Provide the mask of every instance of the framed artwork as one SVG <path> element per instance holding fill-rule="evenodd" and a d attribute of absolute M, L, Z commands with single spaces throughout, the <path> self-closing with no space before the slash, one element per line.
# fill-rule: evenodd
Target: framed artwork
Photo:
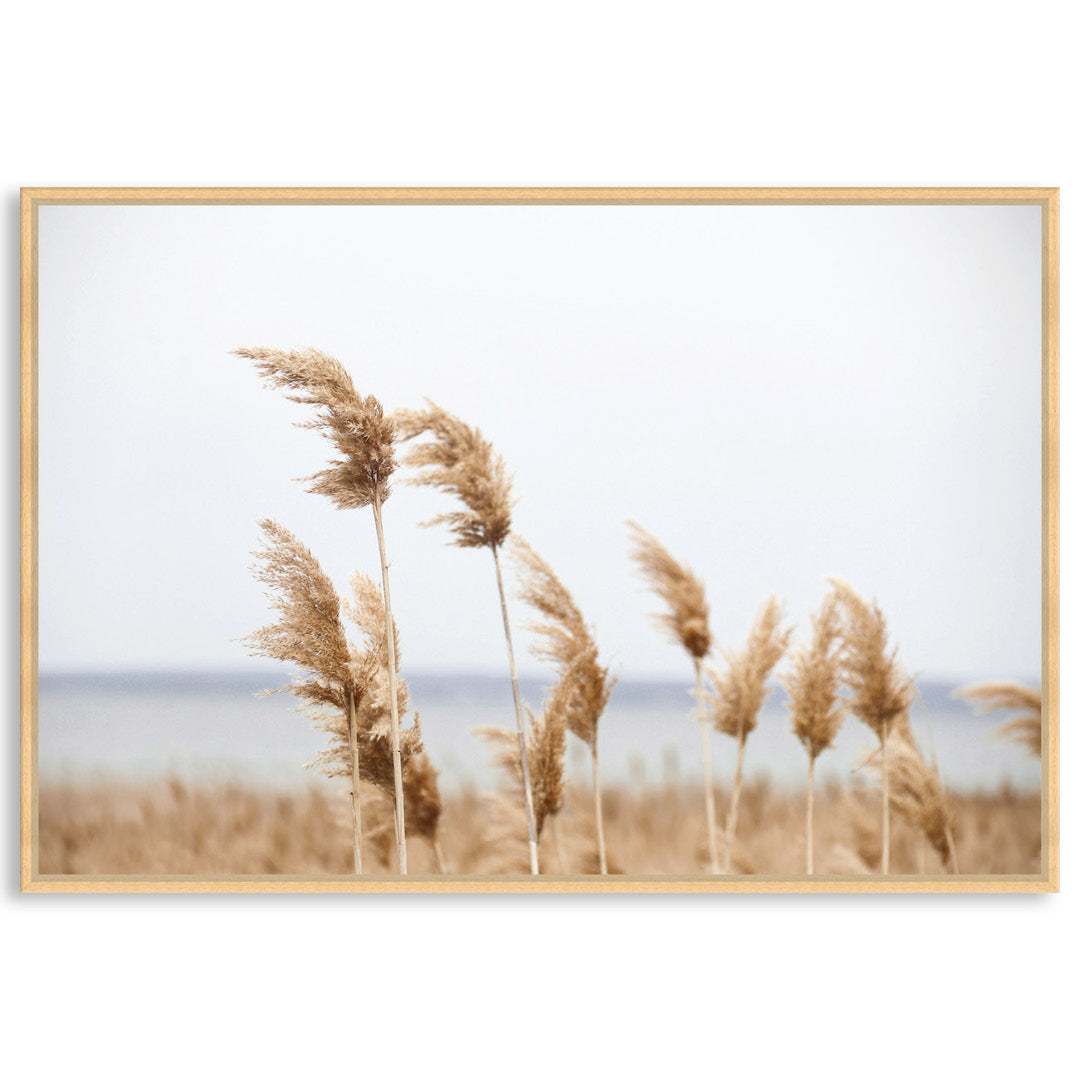
<path fill-rule="evenodd" d="M 1045 892 L 1058 890 L 1058 193 L 1056 189 L 24 189 L 22 199 L 22 890 L 33 892 Z"/>

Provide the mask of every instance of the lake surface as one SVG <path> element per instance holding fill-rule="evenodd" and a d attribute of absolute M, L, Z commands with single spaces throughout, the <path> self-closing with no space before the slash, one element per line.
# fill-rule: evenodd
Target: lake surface
<path fill-rule="evenodd" d="M 285 788 L 316 783 L 319 775 L 304 767 L 325 744 L 326 736 L 297 711 L 292 695 L 256 696 L 259 690 L 285 682 L 280 673 L 169 673 L 43 674 L 39 680 L 38 761 L 41 781 L 83 781 L 114 778 L 139 780 L 171 774 L 196 782 L 241 781 Z M 600 763 L 604 781 L 650 784 L 701 779 L 700 736 L 688 687 L 677 683 L 618 683 L 600 726 Z M 480 726 L 514 727 L 512 696 L 507 677 L 422 675 L 409 678 L 413 710 L 419 713 L 425 742 L 446 791 L 469 785 L 485 791 L 499 782 L 485 746 L 470 730 Z M 1041 764 L 992 734 L 1006 716 L 976 717 L 968 703 L 951 699 L 952 686 L 920 681 L 920 699 L 912 713 L 912 725 L 926 754 L 935 753 L 946 784 L 957 791 L 989 790 L 1007 782 L 1019 790 L 1038 790 Z M 748 737 L 744 771 L 748 778 L 767 777 L 779 786 L 797 788 L 805 783 L 807 756 L 791 732 L 782 692 L 778 689 L 767 699 L 758 728 Z M 818 781 L 846 780 L 875 742 L 868 728 L 848 718 L 834 748 L 818 758 Z M 735 740 L 712 733 L 714 780 L 727 784 L 735 767 Z M 572 777 L 588 780 L 591 774 L 585 747 L 571 735 L 568 742 L 568 768 Z M 544 681 L 522 680 L 523 697 L 538 711 L 546 688 Z"/>

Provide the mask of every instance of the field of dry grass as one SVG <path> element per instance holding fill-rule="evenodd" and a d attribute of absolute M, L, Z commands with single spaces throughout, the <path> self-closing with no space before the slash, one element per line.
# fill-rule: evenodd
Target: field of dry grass
<path fill-rule="evenodd" d="M 303 792 L 280 793 L 241 786 L 196 787 L 172 778 L 155 785 L 42 786 L 39 795 L 39 874 L 351 875 L 353 867 L 351 818 L 348 797 L 330 784 L 313 785 Z M 701 807 L 702 794 L 695 786 L 645 788 L 606 787 L 603 793 L 609 872 L 634 876 L 702 874 L 708 871 L 709 849 Z M 1017 875 L 1040 872 L 1040 808 L 1038 796 L 1005 790 L 951 798 L 960 873 Z M 529 852 L 519 809 L 488 795 L 466 792 L 446 797 L 438 834 L 446 872 L 455 876 L 529 873 Z M 743 787 L 739 838 L 732 856 L 735 873 L 796 877 L 804 871 L 804 796 L 750 783 Z M 872 788 L 861 791 L 822 787 L 814 819 L 817 874 L 850 876 L 876 873 L 880 857 L 879 794 Z M 598 871 L 592 791 L 571 787 L 563 811 L 546 823 L 540 842 L 540 870 L 547 874 L 592 874 Z M 364 803 L 364 867 L 370 873 L 391 873 L 396 863 L 391 802 L 372 790 Z M 941 860 L 923 838 L 894 817 L 891 874 L 944 874 Z M 425 839 L 409 839 L 409 873 L 434 874 L 434 853 Z M 718 788 L 720 806 L 726 793 Z"/>

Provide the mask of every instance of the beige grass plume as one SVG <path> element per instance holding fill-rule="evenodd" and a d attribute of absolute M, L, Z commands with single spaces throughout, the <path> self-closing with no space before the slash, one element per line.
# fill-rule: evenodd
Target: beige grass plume
<path fill-rule="evenodd" d="M 400 410 L 393 419 L 401 439 L 411 440 L 430 435 L 428 441 L 414 443 L 405 454 L 405 462 L 420 472 L 407 483 L 430 486 L 458 497 L 465 509 L 444 514 L 422 524 L 429 526 L 446 523 L 455 537 L 454 545 L 467 548 L 489 547 L 493 556 L 509 665 L 517 728 L 518 750 L 524 778 L 522 788 L 532 874 L 539 873 L 538 836 L 529 765 L 527 722 L 521 700 L 509 618 L 498 552 L 510 533 L 513 507 L 510 475 L 504 460 L 478 430 L 429 400 L 425 410 Z"/>
<path fill-rule="evenodd" d="M 542 617 L 527 627 L 541 639 L 533 648 L 534 655 L 553 664 L 562 675 L 575 668 L 577 676 L 567 718 L 568 729 L 592 749 L 596 748 L 598 725 L 616 680 L 599 662 L 599 652 L 592 634 L 571 595 L 550 566 L 522 537 L 515 535 L 512 540 L 512 554 L 518 570 L 520 597 Z"/>
<path fill-rule="evenodd" d="M 937 770 L 925 760 L 914 742 L 908 723 L 897 725 L 888 737 L 888 753 L 872 758 L 870 765 L 883 775 L 887 767 L 890 804 L 897 813 L 924 836 L 940 857 L 944 866 L 953 873 L 959 873 L 953 839 L 954 827 L 953 818 Z"/>
<path fill-rule="evenodd" d="M 847 582 L 831 577 L 829 581 L 845 613 L 841 665 L 845 682 L 850 691 L 847 703 L 849 711 L 867 725 L 878 738 L 883 759 L 888 755 L 888 738 L 895 725 L 907 727 L 906 717 L 914 696 L 913 680 L 902 672 L 896 658 L 897 650 L 888 651 L 888 636 L 885 618 L 876 603 L 867 603 Z M 886 760 L 882 767 L 883 784 L 882 801 L 882 841 L 881 872 L 889 873 L 889 789 L 890 773 Z"/>
<path fill-rule="evenodd" d="M 254 654 L 297 665 L 305 674 L 283 689 L 310 704 L 345 708 L 345 696 L 355 687 L 349 647 L 341 619 L 341 604 L 332 583 L 310 550 L 285 528 L 270 518 L 258 522 L 264 536 L 264 547 L 256 553 L 252 571 L 256 579 L 266 585 L 272 608 L 278 612 L 277 621 L 241 639 Z"/>
<path fill-rule="evenodd" d="M 408 480 L 410 484 L 430 486 L 456 496 L 465 506 L 465 510 L 443 514 L 423 524 L 427 526 L 446 524 L 456 536 L 455 545 L 463 547 L 500 547 L 510 533 L 514 501 L 511 490 L 512 479 L 504 460 L 478 430 L 429 400 L 427 410 L 399 410 L 393 417 L 400 438 L 405 442 L 427 434 L 431 440 L 410 446 L 404 457 L 405 463 L 421 471 L 419 475 Z"/>
<path fill-rule="evenodd" d="M 846 709 L 840 698 L 841 679 L 839 650 L 842 642 L 842 629 L 838 599 L 833 592 L 826 596 L 819 612 L 811 616 L 812 636 L 810 644 L 794 652 L 786 672 L 780 678 L 788 694 L 792 731 L 799 739 L 808 755 L 807 805 L 806 812 L 806 874 L 814 873 L 813 817 L 814 803 L 814 770 L 816 758 L 833 744 L 842 724 Z"/>
<path fill-rule="evenodd" d="M 358 700 L 365 700 L 373 675 L 371 664 L 355 663 L 341 620 L 341 604 L 332 584 L 309 549 L 281 525 L 267 518 L 259 522 L 264 535 L 264 548 L 256 553 L 253 575 L 268 587 L 273 608 L 278 612 L 278 621 L 243 638 L 253 653 L 297 665 L 303 673 L 285 688 L 307 705 L 323 709 L 344 729 L 351 752 L 351 766 L 355 872 L 362 873 L 359 775 L 358 771 L 356 707 Z"/>
<path fill-rule="evenodd" d="M 1007 681 L 990 681 L 961 687 L 952 696 L 965 698 L 977 706 L 976 713 L 983 714 L 999 710 L 1020 711 L 1021 715 L 1007 722 L 996 729 L 997 734 L 1023 747 L 1034 757 L 1040 757 L 1042 748 L 1042 698 L 1040 690 L 1027 687 L 1017 682 Z"/>
<path fill-rule="evenodd" d="M 328 496 L 339 508 L 361 508 L 372 504 L 377 496 L 384 502 L 390 495 L 389 478 L 396 466 L 394 449 L 395 427 L 375 397 L 359 395 L 348 372 L 338 360 L 315 349 L 283 350 L 261 347 L 246 347 L 235 350 L 235 354 L 253 361 L 258 372 L 271 387 L 286 389 L 287 400 L 316 407 L 317 414 L 314 419 L 299 425 L 321 431 L 342 457 L 307 479 L 314 481 L 309 491 Z"/>
<path fill-rule="evenodd" d="M 725 851 L 725 873 L 730 873 L 742 779 L 746 739 L 757 726 L 760 711 L 768 692 L 768 677 L 785 652 L 792 632 L 790 628 L 781 629 L 782 608 L 774 595 L 768 599 L 759 611 L 752 626 L 746 645 L 739 653 L 726 653 L 727 667 L 723 675 L 710 668 L 713 690 L 706 693 L 706 702 L 711 712 L 713 723 L 718 732 L 734 737 L 738 743 L 736 769 L 727 821 Z"/>
<path fill-rule="evenodd" d="M 847 702 L 849 710 L 869 727 L 882 741 L 886 738 L 893 722 L 908 712 L 914 696 L 912 679 L 904 674 L 897 661 L 897 648 L 888 651 L 888 637 L 886 621 L 877 603 L 868 603 L 848 584 L 837 578 L 829 578 L 834 593 L 846 614 L 841 661 L 844 679 L 851 692 Z"/>
<path fill-rule="evenodd" d="M 636 522 L 629 521 L 632 560 L 648 584 L 667 605 L 668 610 L 653 616 L 654 622 L 687 651 L 694 665 L 697 718 L 700 726 L 707 830 L 711 874 L 720 873 L 719 842 L 717 833 L 709 735 L 705 714 L 702 661 L 711 648 L 708 607 L 703 583 L 687 566 L 678 562 L 656 538 Z"/>
<path fill-rule="evenodd" d="M 527 746 L 529 777 L 538 838 L 542 833 L 544 822 L 561 810 L 564 800 L 564 768 L 567 725 L 575 694 L 577 674 L 573 667 L 555 684 L 545 703 L 540 718 L 532 717 Z M 493 746 L 495 763 L 503 768 L 515 789 L 524 786 L 524 772 L 515 734 L 507 729 L 484 727 L 473 729 L 475 733 Z"/>
<path fill-rule="evenodd" d="M 389 477 L 397 466 L 394 454 L 395 428 L 375 396 L 360 397 L 347 370 L 335 359 L 315 349 L 283 350 L 264 347 L 242 347 L 234 353 L 253 361 L 258 372 L 270 386 L 287 390 L 287 399 L 316 408 L 316 418 L 300 425 L 321 431 L 342 456 L 307 479 L 313 481 L 309 491 L 329 497 L 339 509 L 372 507 L 380 557 L 383 599 L 388 626 L 391 616 L 389 573 L 382 519 L 382 505 L 390 494 Z M 391 739 L 395 770 L 395 836 L 397 844 L 399 873 L 407 873 L 403 779 L 395 681 L 394 638 L 389 636 L 388 676 L 391 686 Z"/>
<path fill-rule="evenodd" d="M 357 674 L 355 709 L 359 779 L 376 787 L 394 805 L 396 794 L 388 669 L 389 653 L 385 613 L 379 588 L 371 578 L 357 571 L 351 578 L 353 598 L 343 609 L 360 633 L 361 646 L 351 650 L 351 666 Z M 413 727 L 400 727 L 400 737 L 406 833 L 426 838 L 435 852 L 437 863 L 441 862 L 437 831 L 442 806 L 437 784 L 437 772 L 424 751 L 419 720 L 414 712 Z M 317 755 L 311 765 L 330 777 L 350 775 L 352 751 L 349 730 L 339 711 L 318 715 L 316 724 L 330 735 L 330 747 Z M 398 716 L 409 710 L 408 685 L 399 675 L 395 680 Z M 395 662 L 399 662 L 400 647 L 395 648 Z M 396 639 L 398 629 L 391 619 Z"/>
<path fill-rule="evenodd" d="M 700 661 L 710 650 L 709 612 L 703 583 L 687 566 L 678 562 L 657 539 L 638 524 L 631 521 L 628 525 L 631 535 L 631 557 L 650 586 L 668 606 L 669 610 L 652 616 L 656 623 L 685 648 L 695 662 Z"/>
<path fill-rule="evenodd" d="M 600 663 L 597 645 L 576 603 L 548 563 L 520 536 L 514 535 L 511 541 L 512 553 L 518 572 L 520 597 L 542 617 L 528 627 L 540 637 L 533 649 L 534 655 L 555 665 L 563 681 L 569 681 L 566 708 L 566 723 L 572 733 L 588 745 L 592 762 L 598 857 L 601 875 L 607 873 L 598 760 L 598 722 L 605 709 L 616 680 Z"/>

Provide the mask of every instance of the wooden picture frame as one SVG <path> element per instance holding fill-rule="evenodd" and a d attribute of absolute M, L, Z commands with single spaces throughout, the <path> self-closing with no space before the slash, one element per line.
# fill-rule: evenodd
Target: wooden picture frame
<path fill-rule="evenodd" d="M 1053 892 L 1059 889 L 1059 663 L 1059 196 L 1055 188 L 669 188 L 665 189 L 483 188 L 358 189 L 28 188 L 22 192 L 21 588 L 21 883 L 23 892 L 606 892 L 946 892 L 950 893 Z M 1041 649 L 1041 730 L 1040 859 L 1036 873 L 904 873 L 885 876 L 868 872 L 813 875 L 763 873 L 607 874 L 381 874 L 358 877 L 348 874 L 118 874 L 42 872 L 39 789 L 39 646 L 38 627 L 39 565 L 38 454 L 42 411 L 49 403 L 39 401 L 39 214 L 48 207 L 396 207 L 653 207 L 1038 207 L 1041 215 Z M 223 355 L 240 341 L 222 342 Z M 464 417 L 486 428 L 484 418 Z"/>

